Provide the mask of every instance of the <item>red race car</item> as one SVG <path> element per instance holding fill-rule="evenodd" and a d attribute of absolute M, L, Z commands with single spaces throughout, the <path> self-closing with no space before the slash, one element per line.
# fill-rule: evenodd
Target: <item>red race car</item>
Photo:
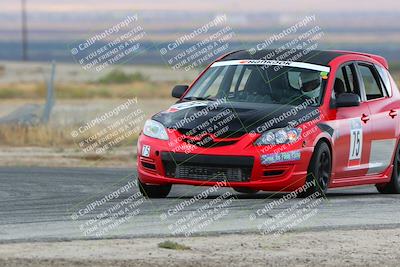
<path fill-rule="evenodd" d="M 400 166 L 399 123 L 400 93 L 388 70 L 388 63 L 383 57 L 364 53 L 342 51 L 264 50 L 253 53 L 242 49 L 223 56 L 208 66 L 190 86 L 180 85 L 173 88 L 172 96 L 180 99 L 167 110 L 158 113 L 145 123 L 137 145 L 137 166 L 140 189 L 143 194 L 151 198 L 167 197 L 173 184 L 182 184 L 198 186 L 227 186 L 244 193 L 253 193 L 259 191 L 296 191 L 305 196 L 317 193 L 324 194 L 328 188 L 374 184 L 380 193 L 400 193 Z"/>

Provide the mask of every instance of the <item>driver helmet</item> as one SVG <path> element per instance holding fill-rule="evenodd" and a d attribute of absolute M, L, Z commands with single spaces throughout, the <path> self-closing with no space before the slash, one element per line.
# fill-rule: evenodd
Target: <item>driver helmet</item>
<path fill-rule="evenodd" d="M 321 78 L 319 74 L 319 72 L 301 72 L 299 79 L 300 89 L 302 94 L 310 98 L 315 98 L 319 97 L 321 85 Z"/>

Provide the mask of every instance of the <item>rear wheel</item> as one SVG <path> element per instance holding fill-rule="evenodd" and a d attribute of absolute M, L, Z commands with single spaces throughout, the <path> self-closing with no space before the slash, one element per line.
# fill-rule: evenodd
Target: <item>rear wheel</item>
<path fill-rule="evenodd" d="M 389 183 L 383 184 L 377 184 L 376 186 L 379 192 L 385 194 L 399 194 L 400 192 L 400 143 L 399 143 L 396 150 L 393 165 L 393 171 L 392 175 L 391 180 Z"/>
<path fill-rule="evenodd" d="M 315 193 L 319 193 L 318 197 L 325 195 L 328 188 L 331 176 L 332 162 L 331 157 L 331 153 L 329 147 L 325 142 L 322 142 L 317 145 L 315 149 L 309 165 L 305 187 L 305 191 L 301 192 L 298 197 L 307 197 Z"/>
<path fill-rule="evenodd" d="M 138 179 L 138 184 L 140 192 L 146 197 L 149 198 L 163 198 L 167 197 L 172 187 L 172 185 L 147 185 L 143 183 Z"/>

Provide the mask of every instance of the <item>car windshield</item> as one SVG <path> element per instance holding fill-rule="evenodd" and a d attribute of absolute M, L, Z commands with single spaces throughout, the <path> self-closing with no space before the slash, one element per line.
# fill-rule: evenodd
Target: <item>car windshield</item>
<path fill-rule="evenodd" d="M 298 105 L 309 99 L 313 100 L 311 105 L 316 106 L 320 104 L 325 86 L 329 68 L 316 65 L 310 68 L 287 66 L 247 64 L 218 64 L 214 63 L 201 77 L 192 87 L 190 91 L 185 95 L 184 100 L 215 100 L 221 98 L 227 98 L 228 101 L 235 102 L 261 103 L 272 104 Z M 312 64 L 299 63 L 307 66 Z"/>

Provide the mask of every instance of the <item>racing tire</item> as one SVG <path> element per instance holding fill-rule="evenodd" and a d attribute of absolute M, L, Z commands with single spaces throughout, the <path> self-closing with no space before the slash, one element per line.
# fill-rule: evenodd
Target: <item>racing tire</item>
<path fill-rule="evenodd" d="M 400 192 L 400 143 L 399 143 L 396 150 L 394 158 L 393 166 L 393 170 L 390 182 L 385 184 L 377 184 L 376 187 L 379 192 L 383 194 L 399 194 Z"/>
<path fill-rule="evenodd" d="M 239 193 L 248 194 L 255 194 L 259 192 L 259 190 L 250 189 L 250 188 L 239 187 L 235 187 L 234 189 L 233 187 L 233 190 Z"/>
<path fill-rule="evenodd" d="M 172 186 L 173 185 L 147 185 L 143 183 L 138 179 L 138 183 L 139 189 L 143 196 L 147 198 L 166 198 L 171 190 Z"/>
<path fill-rule="evenodd" d="M 320 142 L 316 147 L 313 154 L 308 168 L 306 182 L 304 186 L 306 187 L 307 184 L 312 184 L 306 189 L 298 193 L 298 197 L 302 198 L 310 196 L 315 194 L 319 197 L 323 197 L 327 192 L 331 177 L 332 163 L 332 159 L 331 152 L 328 145 L 324 142 Z"/>

